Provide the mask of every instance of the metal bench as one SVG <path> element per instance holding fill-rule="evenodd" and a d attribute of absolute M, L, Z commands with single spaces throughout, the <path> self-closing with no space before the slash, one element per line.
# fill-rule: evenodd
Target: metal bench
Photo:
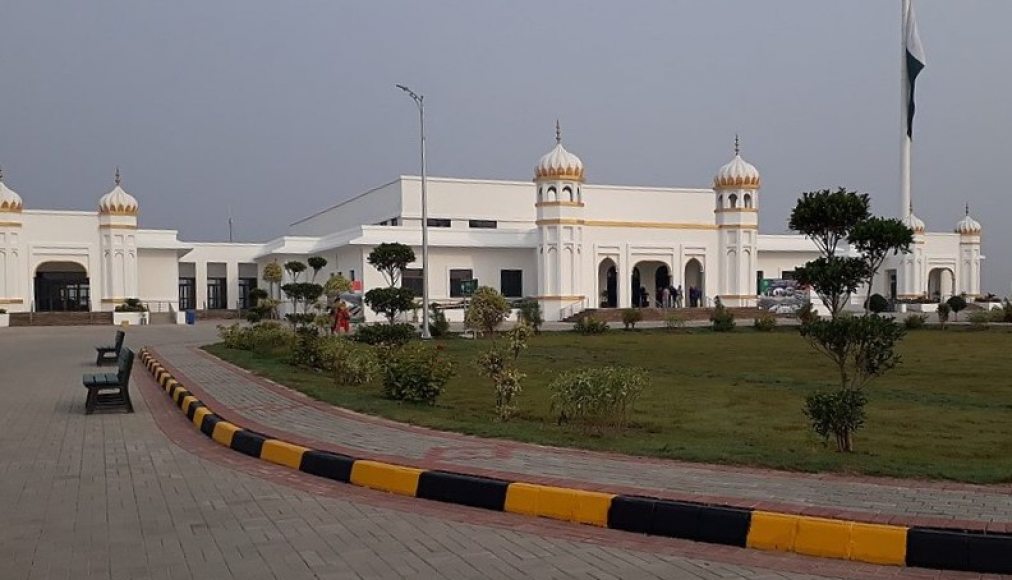
<path fill-rule="evenodd" d="M 121 330 L 117 330 L 114 346 L 100 346 L 96 347 L 97 354 L 96 365 L 100 366 L 107 361 L 111 362 L 118 361 L 118 359 L 122 349 L 125 337 L 125 332 Z"/>
<path fill-rule="evenodd" d="M 117 373 L 107 373 L 87 374 L 83 375 L 82 382 L 88 392 L 86 400 L 86 414 L 91 414 L 97 410 L 123 410 L 127 412 L 134 412 L 129 394 L 129 384 L 134 358 L 134 352 L 128 348 L 122 348 L 117 359 Z"/>

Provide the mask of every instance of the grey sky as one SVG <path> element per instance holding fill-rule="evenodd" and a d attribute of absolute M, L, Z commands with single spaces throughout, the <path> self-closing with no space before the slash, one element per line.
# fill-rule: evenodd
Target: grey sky
<path fill-rule="evenodd" d="M 715 170 L 729 158 L 734 132 L 742 133 L 744 155 L 764 174 L 761 226 L 767 233 L 784 231 L 787 213 L 801 190 L 842 185 L 872 193 L 877 212 L 894 214 L 898 207 L 900 0 L 629 1 L 447 1 L 231 0 L 5 0 L 0 17 L 0 156 L 8 181 L 30 208 L 91 209 L 111 186 L 115 165 L 122 166 L 125 187 L 140 200 L 142 226 L 179 228 L 183 239 L 225 240 L 227 209 L 231 204 L 239 239 L 262 240 L 283 233 L 290 222 L 400 174 L 417 173 L 417 119 L 413 104 L 392 85 L 404 82 L 427 96 L 431 175 L 528 179 L 538 157 L 552 146 L 554 120 L 561 118 L 566 145 L 584 159 L 591 182 L 675 186 L 707 186 Z M 967 200 L 985 229 L 985 290 L 1007 294 L 1012 271 L 1008 170 L 1012 156 L 1011 2 L 1007 0 L 915 0 L 928 66 L 918 79 L 913 174 L 915 209 L 933 231 L 951 231 Z"/>

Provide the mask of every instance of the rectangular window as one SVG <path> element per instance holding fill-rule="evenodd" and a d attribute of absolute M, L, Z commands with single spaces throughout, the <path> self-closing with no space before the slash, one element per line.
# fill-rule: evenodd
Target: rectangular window
<path fill-rule="evenodd" d="M 191 278 L 179 278 L 179 311 L 193 310 L 196 309 L 195 278 L 189 277 Z"/>
<path fill-rule="evenodd" d="M 497 229 L 497 220 L 473 220 L 469 220 L 469 228 L 492 229 Z"/>
<path fill-rule="evenodd" d="M 423 270 L 420 268 L 405 268 L 402 275 L 401 284 L 402 287 L 412 290 L 416 298 L 422 296 L 423 292 Z"/>
<path fill-rule="evenodd" d="M 510 298 L 515 298 L 522 297 L 523 293 L 522 278 L 522 270 L 501 270 L 501 285 L 500 290 L 503 296 Z"/>
<path fill-rule="evenodd" d="M 393 218 L 389 220 L 389 224 L 392 226 L 398 226 L 399 224 L 399 218 Z"/>
<path fill-rule="evenodd" d="M 786 280 L 795 280 L 795 271 L 793 270 L 786 270 L 781 272 L 781 279 Z"/>
<path fill-rule="evenodd" d="M 250 291 L 257 288 L 257 278 L 239 278 L 238 282 L 239 286 L 239 309 L 249 309 L 256 305 L 256 301 L 250 297 Z"/>
<path fill-rule="evenodd" d="M 461 286 L 462 282 L 473 279 L 473 274 L 471 269 L 451 269 L 449 273 L 450 291 L 450 297 L 463 297 L 463 292 Z"/>
<path fill-rule="evenodd" d="M 428 227 L 443 227 L 447 228 L 451 227 L 451 220 L 446 218 L 428 218 L 427 221 Z"/>
<path fill-rule="evenodd" d="M 207 304 L 206 308 L 209 310 L 222 309 L 226 309 L 228 304 L 227 297 L 227 283 L 226 278 L 208 278 L 207 285 Z"/>

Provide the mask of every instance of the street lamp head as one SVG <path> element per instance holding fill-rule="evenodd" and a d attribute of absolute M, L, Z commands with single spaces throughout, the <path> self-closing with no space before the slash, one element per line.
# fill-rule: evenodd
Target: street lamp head
<path fill-rule="evenodd" d="M 395 86 L 406 93 L 414 100 L 419 104 L 423 101 L 424 97 L 417 94 L 405 85 L 397 84 Z"/>

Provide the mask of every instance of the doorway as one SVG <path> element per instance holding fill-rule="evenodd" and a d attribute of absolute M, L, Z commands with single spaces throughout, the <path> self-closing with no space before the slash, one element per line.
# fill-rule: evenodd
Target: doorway
<path fill-rule="evenodd" d="M 36 270 L 34 282 L 35 304 L 35 310 L 39 312 L 90 311 L 90 285 L 87 273 L 83 266 L 70 262 L 47 262 L 40 265 Z"/>

